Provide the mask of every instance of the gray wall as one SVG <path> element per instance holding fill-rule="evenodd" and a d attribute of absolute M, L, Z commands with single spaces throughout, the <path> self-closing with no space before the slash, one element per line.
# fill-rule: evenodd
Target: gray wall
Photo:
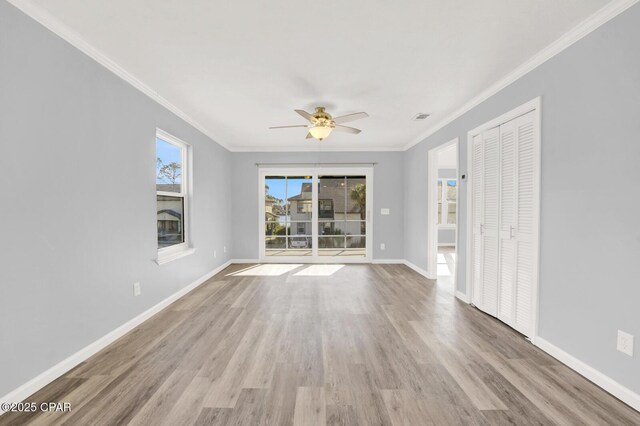
<path fill-rule="evenodd" d="M 222 248 L 226 245 L 231 253 L 230 163 L 230 153 L 7 3 L 0 0 L 0 168 L 2 175 L 0 278 L 0 397 L 217 267 L 226 260 Z M 194 159 L 193 243 L 197 249 L 194 255 L 159 266 L 152 261 L 156 256 L 155 127 L 162 128 L 193 145 Z M 143 294 L 133 298 L 132 283 L 140 280 Z"/>
<path fill-rule="evenodd" d="M 456 229 L 438 229 L 438 245 L 453 246 L 456 244 Z"/>
<path fill-rule="evenodd" d="M 455 229 L 438 229 L 438 245 L 442 245 L 453 246 L 455 245 L 455 241 L 456 233 Z"/>
<path fill-rule="evenodd" d="M 232 182 L 233 187 L 232 194 L 233 216 L 234 259 L 255 259 L 259 258 L 258 203 L 258 171 L 257 162 L 270 163 L 322 163 L 377 162 L 374 167 L 373 222 L 373 259 L 403 259 L 403 233 L 404 207 L 403 174 L 403 152 L 378 152 L 288 153 L 272 152 L 270 153 L 233 153 Z M 380 216 L 380 208 L 390 208 L 391 215 Z M 385 243 L 386 247 L 384 251 L 380 250 L 380 243 Z"/>
<path fill-rule="evenodd" d="M 419 266 L 426 267 L 426 199 L 423 188 L 427 173 L 426 166 L 427 150 L 457 137 L 461 140 L 459 162 L 462 172 L 466 172 L 467 158 L 466 136 L 468 131 L 538 96 L 542 96 L 542 155 L 540 293 L 539 334 L 543 338 L 636 392 L 640 392 L 640 356 L 630 357 L 616 351 L 616 331 L 622 329 L 640 338 L 640 287 L 638 283 L 640 251 L 640 192 L 637 184 L 640 180 L 640 65 L 640 5 L 636 5 L 476 107 L 405 153 L 405 257 Z M 466 236 L 466 186 L 464 182 L 460 186 L 461 213 L 460 218 L 461 247 L 459 261 L 465 264 Z M 464 267 L 460 271 L 459 290 L 466 290 Z"/>

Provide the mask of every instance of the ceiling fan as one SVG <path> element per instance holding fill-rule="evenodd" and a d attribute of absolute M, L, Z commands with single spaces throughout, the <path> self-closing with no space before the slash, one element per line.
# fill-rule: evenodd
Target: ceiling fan
<path fill-rule="evenodd" d="M 325 107 L 316 107 L 316 111 L 312 114 L 302 110 L 295 110 L 295 112 L 308 120 L 310 124 L 282 126 L 269 127 L 269 129 L 289 128 L 308 128 L 307 139 L 311 138 L 315 138 L 321 141 L 327 137 L 334 130 L 348 133 L 357 134 L 362 131 L 355 128 L 341 125 L 344 123 L 368 117 L 367 112 L 361 112 L 349 114 L 337 117 L 333 117 L 325 111 Z"/>

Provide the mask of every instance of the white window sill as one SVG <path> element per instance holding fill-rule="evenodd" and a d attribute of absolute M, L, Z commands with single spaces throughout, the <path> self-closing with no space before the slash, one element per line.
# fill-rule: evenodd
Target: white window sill
<path fill-rule="evenodd" d="M 438 229 L 439 229 L 448 230 L 446 229 L 454 230 L 456 229 L 456 225 L 438 225 Z"/>
<path fill-rule="evenodd" d="M 181 258 L 192 254 L 197 250 L 192 247 L 186 247 L 180 250 L 161 253 L 159 252 L 157 257 L 155 261 L 158 265 L 162 265 L 167 263 Z"/>

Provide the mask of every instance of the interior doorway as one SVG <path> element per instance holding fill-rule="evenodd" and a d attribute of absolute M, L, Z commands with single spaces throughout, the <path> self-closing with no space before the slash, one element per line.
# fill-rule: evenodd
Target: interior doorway
<path fill-rule="evenodd" d="M 428 272 L 431 278 L 437 280 L 439 285 L 455 293 L 457 257 L 458 195 L 459 184 L 458 179 L 458 138 L 429 151 L 428 166 L 428 194 L 429 210 L 428 219 L 429 223 L 428 254 Z"/>

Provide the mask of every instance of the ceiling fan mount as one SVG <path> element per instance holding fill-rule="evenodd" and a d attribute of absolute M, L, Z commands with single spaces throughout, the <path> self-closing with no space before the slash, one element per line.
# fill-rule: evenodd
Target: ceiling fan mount
<path fill-rule="evenodd" d="M 295 112 L 308 120 L 310 124 L 300 125 L 280 126 L 270 127 L 270 129 L 287 128 L 299 128 L 304 127 L 308 129 L 307 139 L 314 138 L 323 141 L 334 130 L 353 134 L 357 134 L 362 131 L 355 128 L 341 125 L 343 123 L 368 117 L 367 112 L 361 112 L 349 114 L 333 118 L 322 106 L 317 106 L 315 113 L 309 113 L 303 110 L 295 110 Z"/>

